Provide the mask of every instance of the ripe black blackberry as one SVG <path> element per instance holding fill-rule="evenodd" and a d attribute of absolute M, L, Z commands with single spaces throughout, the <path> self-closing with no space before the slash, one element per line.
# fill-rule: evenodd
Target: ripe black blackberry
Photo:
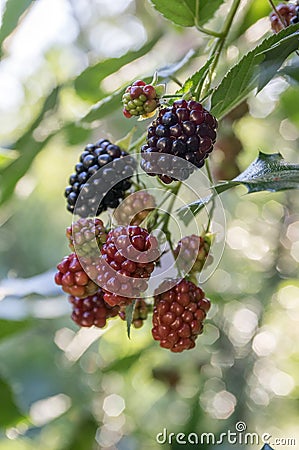
<path fill-rule="evenodd" d="M 173 280 L 166 280 L 159 288 L 160 293 L 162 288 L 164 292 L 154 296 L 153 326 L 152 333 L 154 339 L 160 342 L 161 347 L 169 349 L 173 352 L 181 352 L 195 347 L 195 341 L 199 335 L 203 330 L 203 322 L 210 307 L 210 301 L 206 299 L 203 291 L 191 282 L 184 279 L 173 287 Z"/>
<path fill-rule="evenodd" d="M 108 318 L 116 317 L 120 309 L 117 307 L 112 307 L 105 303 L 104 298 L 103 300 L 104 292 L 100 289 L 93 295 L 82 298 L 73 296 L 69 296 L 69 300 L 72 305 L 73 309 L 71 317 L 73 321 L 82 327 L 88 327 L 95 326 L 101 328 L 105 327 Z"/>
<path fill-rule="evenodd" d="M 117 146 L 111 143 L 106 139 L 102 139 L 94 144 L 88 144 L 80 156 L 80 160 L 75 167 L 75 172 L 70 177 L 69 181 L 70 185 L 65 189 L 65 195 L 67 199 L 67 210 L 75 213 L 82 217 L 94 216 L 98 215 L 109 208 L 116 208 L 119 204 L 120 200 L 124 198 L 126 192 L 131 186 L 130 178 L 133 174 L 136 167 L 135 160 Z M 103 168 L 110 163 L 109 167 Z M 102 199 L 100 203 L 98 199 Z"/>
<path fill-rule="evenodd" d="M 273 11 L 270 15 L 270 20 L 272 29 L 276 34 L 284 28 L 290 26 L 288 25 L 294 24 L 299 22 L 299 6 L 291 3 L 287 4 L 281 3 L 276 7 L 276 11 Z"/>
<path fill-rule="evenodd" d="M 183 180 L 187 179 L 194 170 L 194 166 L 199 168 L 203 166 L 206 159 L 213 149 L 213 145 L 216 139 L 217 120 L 199 103 L 192 100 L 188 102 L 184 100 L 179 100 L 174 102 L 173 106 L 161 109 L 157 118 L 148 129 L 147 142 L 141 149 L 141 166 L 144 171 L 152 176 L 158 175 L 163 182 L 168 184 L 177 179 Z M 181 158 L 192 164 L 182 164 Z M 164 154 L 169 154 L 173 158 L 167 158 Z"/>
<path fill-rule="evenodd" d="M 97 278 L 98 284 L 105 290 L 104 301 L 112 306 L 132 303 L 132 299 L 139 298 L 142 292 L 147 289 L 147 282 L 155 267 L 155 262 L 159 257 L 158 242 L 156 238 L 148 233 L 147 230 L 137 226 L 121 226 L 111 230 L 108 234 L 106 242 L 101 248 L 102 257 L 97 266 L 98 277 Z"/>
<path fill-rule="evenodd" d="M 107 232 L 103 223 L 101 219 L 95 218 L 80 218 L 69 227 L 66 230 L 66 235 L 69 241 L 69 246 L 73 252 L 74 250 L 78 256 L 87 256 L 92 257 L 100 254 L 100 249 L 102 245 L 106 240 Z"/>
<path fill-rule="evenodd" d="M 146 191 L 138 191 L 130 194 L 124 199 L 115 211 L 114 217 L 118 225 L 139 225 L 156 206 L 155 198 L 150 194 Z"/>
<path fill-rule="evenodd" d="M 142 327 L 145 320 L 147 319 L 149 311 L 151 307 L 142 299 L 137 299 L 136 302 L 134 309 L 132 321 L 132 325 L 137 329 Z M 126 320 L 126 317 L 125 306 L 121 306 L 119 311 L 119 315 L 122 320 Z"/>
<path fill-rule="evenodd" d="M 98 286 L 92 281 L 96 275 L 96 267 L 92 260 L 88 258 L 81 259 L 84 264 L 84 270 L 76 254 L 72 253 L 64 258 L 57 266 L 58 271 L 55 275 L 55 282 L 62 287 L 63 291 L 71 295 L 82 298 L 92 295 L 98 290 Z"/>

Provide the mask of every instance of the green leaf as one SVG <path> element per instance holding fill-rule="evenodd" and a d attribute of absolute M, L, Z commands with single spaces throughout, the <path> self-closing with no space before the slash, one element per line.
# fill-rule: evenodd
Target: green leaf
<path fill-rule="evenodd" d="M 218 10 L 221 4 L 224 3 L 224 0 L 208 0 L 210 1 L 204 0 L 199 0 L 199 4 L 197 22 L 198 25 L 202 25 L 210 20 Z"/>
<path fill-rule="evenodd" d="M 86 115 L 79 120 L 84 123 L 84 122 L 89 123 L 100 120 L 113 112 L 117 109 L 121 107 L 121 104 L 123 92 L 123 88 L 116 91 L 110 95 L 101 100 L 90 108 L 90 109 Z"/>
<path fill-rule="evenodd" d="M 298 46 L 298 39 L 299 35 L 298 31 L 299 25 L 295 24 L 268 38 L 242 58 L 226 75 L 222 81 L 214 91 L 211 101 L 211 111 L 219 120 L 228 113 L 246 98 L 254 88 L 262 89 L 277 73 L 277 71 L 284 61 Z"/>
<path fill-rule="evenodd" d="M 296 58 L 293 59 L 290 64 L 282 68 L 278 73 L 278 74 L 283 76 L 291 83 L 289 84 L 293 84 L 297 86 L 299 82 L 299 62 L 298 57 L 296 54 Z"/>
<path fill-rule="evenodd" d="M 151 0 L 154 7 L 167 19 L 178 25 L 188 27 L 194 26 L 195 22 L 195 14 L 196 0 Z"/>
<path fill-rule="evenodd" d="M 107 96 L 107 93 L 101 89 L 100 84 L 106 77 L 116 72 L 129 63 L 147 54 L 151 50 L 161 37 L 160 33 L 156 36 L 137 51 L 130 51 L 118 58 L 112 58 L 101 61 L 85 69 L 76 79 L 74 83 L 77 94 L 84 99 L 92 101 L 96 100 L 100 100 Z"/>
<path fill-rule="evenodd" d="M 117 145 L 123 150 L 128 151 L 130 148 L 132 141 L 134 135 L 137 129 L 137 127 L 135 126 L 122 138 L 116 141 L 115 140 L 115 145 Z"/>
<path fill-rule="evenodd" d="M 32 2 L 32 0 L 7 0 L 6 5 L 3 16 L 2 24 L 0 30 L 0 58 L 3 53 L 2 46 L 3 42 L 14 30 L 18 24 L 20 18 L 24 12 L 28 9 Z"/>
<path fill-rule="evenodd" d="M 144 354 L 145 348 L 143 348 L 143 349 L 122 358 L 117 359 L 111 363 L 106 367 L 102 368 L 102 373 L 109 372 L 127 372 L 130 367 L 138 361 L 140 357 Z"/>
<path fill-rule="evenodd" d="M 83 127 L 78 124 L 74 123 L 69 123 L 65 125 L 61 131 L 65 133 L 65 136 L 68 144 L 72 146 L 73 145 L 82 144 L 80 143 L 86 142 L 90 135 L 92 131 L 91 129 Z"/>
<path fill-rule="evenodd" d="M 287 162 L 283 159 L 282 155 L 278 153 L 274 154 L 265 154 L 260 152 L 259 156 L 248 168 L 232 181 L 233 185 L 238 184 L 242 184 L 246 186 L 249 193 L 263 191 L 268 191 L 275 192 L 292 189 L 299 189 L 299 164 L 292 164 Z"/>
<path fill-rule="evenodd" d="M 134 311 L 136 303 L 136 301 L 135 299 L 132 303 L 127 306 L 126 307 L 125 316 L 126 314 L 127 332 L 128 338 L 130 338 L 130 335 L 131 327 L 133 319 Z"/>
<path fill-rule="evenodd" d="M 208 72 L 209 68 L 210 65 L 213 58 L 211 56 L 211 58 L 207 60 L 203 66 L 190 77 L 186 80 L 182 88 L 177 91 L 176 94 L 186 94 L 190 92 L 193 95 L 197 94 L 196 93 L 201 91 L 204 80 Z"/>
<path fill-rule="evenodd" d="M 184 0 L 151 0 L 152 3 L 156 10 L 160 12 L 165 18 L 173 22 L 174 24 L 186 27 L 191 27 L 195 25 L 202 25 L 212 18 L 215 13 L 224 0 Z"/>
<path fill-rule="evenodd" d="M 260 91 L 276 74 L 278 70 L 287 57 L 299 47 L 299 30 L 295 33 L 290 35 L 283 38 L 277 43 L 273 45 L 268 49 L 262 51 L 262 55 L 264 52 L 265 58 L 261 65 L 260 70 L 259 78 L 258 91 Z"/>
<path fill-rule="evenodd" d="M 7 201 L 13 193 L 17 183 L 26 173 L 30 167 L 34 159 L 37 155 L 44 147 L 52 137 L 50 133 L 43 141 L 39 142 L 33 136 L 33 132 L 40 124 L 46 114 L 56 106 L 59 89 L 57 86 L 47 98 L 44 103 L 41 111 L 30 127 L 12 146 L 15 149 L 19 151 L 20 156 L 9 165 L 0 169 L 0 205 Z"/>
<path fill-rule="evenodd" d="M 1 147 L 0 152 L 0 169 L 5 167 L 7 166 L 18 157 L 18 152 L 8 149 L 2 149 Z"/>
<path fill-rule="evenodd" d="M 0 319 L 0 340 L 6 339 L 17 333 L 19 333 L 25 330 L 31 326 L 32 322 L 29 320 L 16 321 L 10 320 Z"/>
<path fill-rule="evenodd" d="M 237 177 L 230 181 L 220 183 L 211 187 L 211 194 L 206 197 L 181 208 L 178 212 L 180 218 L 188 225 L 191 219 L 190 212 L 195 216 L 214 198 L 219 194 L 229 189 L 238 185 L 243 185 L 247 187 L 249 193 L 265 191 L 275 192 L 294 189 L 299 189 L 299 164 L 292 164 L 285 161 L 281 154 L 265 154 L 260 152 L 258 158 L 250 164 L 248 168 Z"/>
<path fill-rule="evenodd" d="M 13 393 L 11 387 L 2 379 L 0 379 L 0 396 L 1 400 L 0 417 L 0 427 L 3 428 L 14 425 L 15 424 L 24 418 L 24 417 L 15 403 Z"/>

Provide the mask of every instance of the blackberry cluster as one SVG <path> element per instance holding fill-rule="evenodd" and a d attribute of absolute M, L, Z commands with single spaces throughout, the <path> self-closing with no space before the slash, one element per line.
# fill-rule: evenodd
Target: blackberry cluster
<path fill-rule="evenodd" d="M 111 143 L 106 139 L 102 139 L 94 144 L 88 144 L 80 156 L 80 160 L 75 167 L 75 172 L 70 177 L 69 181 L 70 185 L 65 189 L 65 196 L 67 199 L 67 211 L 74 212 L 81 217 L 95 216 L 110 208 L 116 208 L 119 204 L 120 200 L 125 197 L 125 193 L 131 186 L 130 178 L 133 174 L 136 166 L 135 160 L 117 146 Z"/>
<path fill-rule="evenodd" d="M 212 261 L 212 256 L 209 257 L 209 253 L 211 245 L 211 235 L 198 236 L 194 234 L 193 235 L 187 236 L 183 238 L 179 241 L 177 246 L 174 251 L 176 258 L 176 262 L 180 270 L 190 273 L 201 272 L 206 261 L 209 265 Z M 192 267 L 189 266 L 192 264 Z"/>
<path fill-rule="evenodd" d="M 202 290 L 191 282 L 183 279 L 175 286 L 167 289 L 170 284 L 167 280 L 160 286 L 159 291 L 163 288 L 164 292 L 155 296 L 154 300 L 153 323 L 152 334 L 154 339 L 160 342 L 161 347 L 169 349 L 173 352 L 181 352 L 195 347 L 195 341 L 199 335 L 203 330 L 203 322 L 210 307 L 210 303 Z"/>
<path fill-rule="evenodd" d="M 154 209 L 156 205 L 155 199 L 152 195 L 145 191 L 138 191 L 127 196 L 124 200 L 115 211 L 114 217 L 116 221 L 119 225 L 124 225 L 128 224 L 133 225 L 139 225 L 146 218 L 150 211 Z"/>
<path fill-rule="evenodd" d="M 137 80 L 130 86 L 126 90 L 122 98 L 124 108 L 123 113 L 126 118 L 130 118 L 134 116 L 146 115 L 151 113 L 158 107 L 159 103 L 158 93 L 155 87 L 147 84 L 141 80 Z"/>
<path fill-rule="evenodd" d="M 106 242 L 101 248 L 102 258 L 97 266 L 98 274 L 98 284 L 106 291 L 104 297 L 105 302 L 112 306 L 131 303 L 133 299 L 139 298 L 141 293 L 147 289 L 147 282 L 155 266 L 155 262 L 159 257 L 158 240 L 144 229 L 137 226 L 121 226 L 111 230 L 108 234 Z"/>
<path fill-rule="evenodd" d="M 144 322 L 147 318 L 150 307 L 143 299 L 137 299 L 135 305 L 133 314 L 132 325 L 137 329 L 142 327 Z M 126 320 L 125 306 L 121 306 L 120 308 L 119 315 L 122 320 Z"/>
<path fill-rule="evenodd" d="M 286 4 L 280 3 L 276 8 L 278 15 L 274 10 L 270 15 L 271 28 L 276 34 L 284 28 L 292 24 L 295 24 L 299 22 L 299 6 L 294 4 Z"/>
<path fill-rule="evenodd" d="M 96 269 L 91 260 L 86 258 L 83 263 L 86 265 L 86 272 L 83 268 L 76 254 L 72 253 L 64 258 L 57 266 L 58 271 L 55 275 L 55 282 L 62 287 L 63 291 L 71 295 L 82 298 L 95 294 L 99 287 L 93 282 L 91 278 L 94 278 Z"/>
<path fill-rule="evenodd" d="M 76 251 L 76 254 L 80 256 L 87 256 L 91 257 L 100 254 L 99 250 L 102 245 L 106 240 L 107 234 L 105 227 L 101 219 L 95 218 L 80 218 L 69 227 L 66 230 L 66 235 L 69 241 L 69 246 L 72 251 Z"/>
<path fill-rule="evenodd" d="M 152 176 L 158 175 L 164 183 L 168 184 L 177 179 L 183 180 L 187 179 L 194 170 L 194 166 L 199 168 L 203 166 L 206 159 L 213 149 L 213 145 L 216 139 L 217 120 L 199 103 L 192 100 L 188 102 L 184 100 L 178 100 L 170 107 L 161 109 L 157 118 L 148 129 L 147 142 L 141 149 L 141 167 L 148 174 Z M 190 165 L 182 164 L 181 159 L 188 161 Z M 165 153 L 171 155 L 171 159 L 165 157 Z"/>
<path fill-rule="evenodd" d="M 84 298 L 81 298 L 73 296 L 69 296 L 69 300 L 72 305 L 73 309 L 71 317 L 73 321 L 77 324 L 82 327 L 88 327 L 95 326 L 101 328 L 105 327 L 108 318 L 116 317 L 120 309 L 117 307 L 111 307 L 105 303 L 103 298 L 104 294 L 100 288 L 95 294 Z"/>

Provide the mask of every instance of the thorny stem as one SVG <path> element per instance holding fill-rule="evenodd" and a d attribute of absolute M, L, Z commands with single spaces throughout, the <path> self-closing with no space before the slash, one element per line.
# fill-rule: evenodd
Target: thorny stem
<path fill-rule="evenodd" d="M 204 96 L 207 91 L 209 91 L 211 84 L 213 75 L 216 68 L 218 64 L 220 56 L 224 47 L 225 43 L 235 16 L 237 12 L 239 6 L 242 0 L 233 0 L 233 2 L 224 24 L 222 32 L 220 33 L 220 37 L 216 40 L 215 44 L 211 52 L 211 56 L 214 55 L 214 57 L 209 69 L 208 75 L 208 79 L 204 86 L 203 91 L 202 89 L 201 95 Z"/>
<path fill-rule="evenodd" d="M 213 59 L 208 71 L 207 78 L 203 84 L 202 83 L 201 79 L 198 85 L 198 92 L 196 88 L 197 95 L 196 96 L 198 101 L 200 97 L 206 97 L 210 91 L 213 75 L 218 64 L 220 56 L 224 48 L 226 40 L 231 28 L 234 19 L 241 2 L 241 0 L 234 0 L 228 14 L 222 30 L 219 35 L 215 43 L 211 52 Z M 212 206 L 210 211 L 209 216 L 206 232 L 209 232 L 215 206 L 215 202 L 213 197 Z M 206 161 L 206 168 L 209 180 L 213 186 L 213 178 L 210 169 L 208 161 Z M 196 14 L 198 14 L 199 7 L 199 0 L 196 0 Z"/>
<path fill-rule="evenodd" d="M 222 33 L 220 31 L 220 33 L 213 30 L 210 30 L 200 26 L 199 23 L 199 0 L 196 0 L 196 9 L 195 24 L 196 28 L 201 32 L 208 35 L 215 37 L 222 37 Z"/>

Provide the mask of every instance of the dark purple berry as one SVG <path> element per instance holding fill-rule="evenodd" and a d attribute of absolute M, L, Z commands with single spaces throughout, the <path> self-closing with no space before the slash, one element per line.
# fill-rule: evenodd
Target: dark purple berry
<path fill-rule="evenodd" d="M 117 146 L 105 139 L 101 139 L 95 144 L 88 144 L 82 153 L 75 167 L 76 173 L 71 175 L 69 181 L 70 185 L 65 190 L 65 195 L 67 199 L 67 210 L 75 213 L 82 217 L 93 216 L 97 215 L 109 208 L 114 208 L 118 206 L 120 200 L 124 198 L 125 192 L 132 186 L 128 179 L 133 175 L 136 165 L 135 160 Z M 109 167 L 102 170 L 108 163 L 112 163 Z M 126 160 L 122 159 L 127 156 Z"/>
<path fill-rule="evenodd" d="M 158 175 L 161 180 L 168 184 L 173 180 L 182 179 L 187 179 L 194 170 L 194 166 L 199 168 L 203 166 L 206 158 L 212 150 L 216 137 L 217 120 L 199 103 L 193 100 L 188 102 L 182 99 L 174 102 L 172 107 L 165 108 L 161 109 L 157 118 L 148 129 L 147 142 L 141 149 L 141 166 L 150 176 Z M 156 158 L 151 157 L 157 152 L 162 153 L 167 153 L 170 157 L 167 158 L 163 156 Z M 191 164 L 182 167 L 182 163 L 181 158 Z M 179 158 L 175 163 L 171 156 Z"/>

